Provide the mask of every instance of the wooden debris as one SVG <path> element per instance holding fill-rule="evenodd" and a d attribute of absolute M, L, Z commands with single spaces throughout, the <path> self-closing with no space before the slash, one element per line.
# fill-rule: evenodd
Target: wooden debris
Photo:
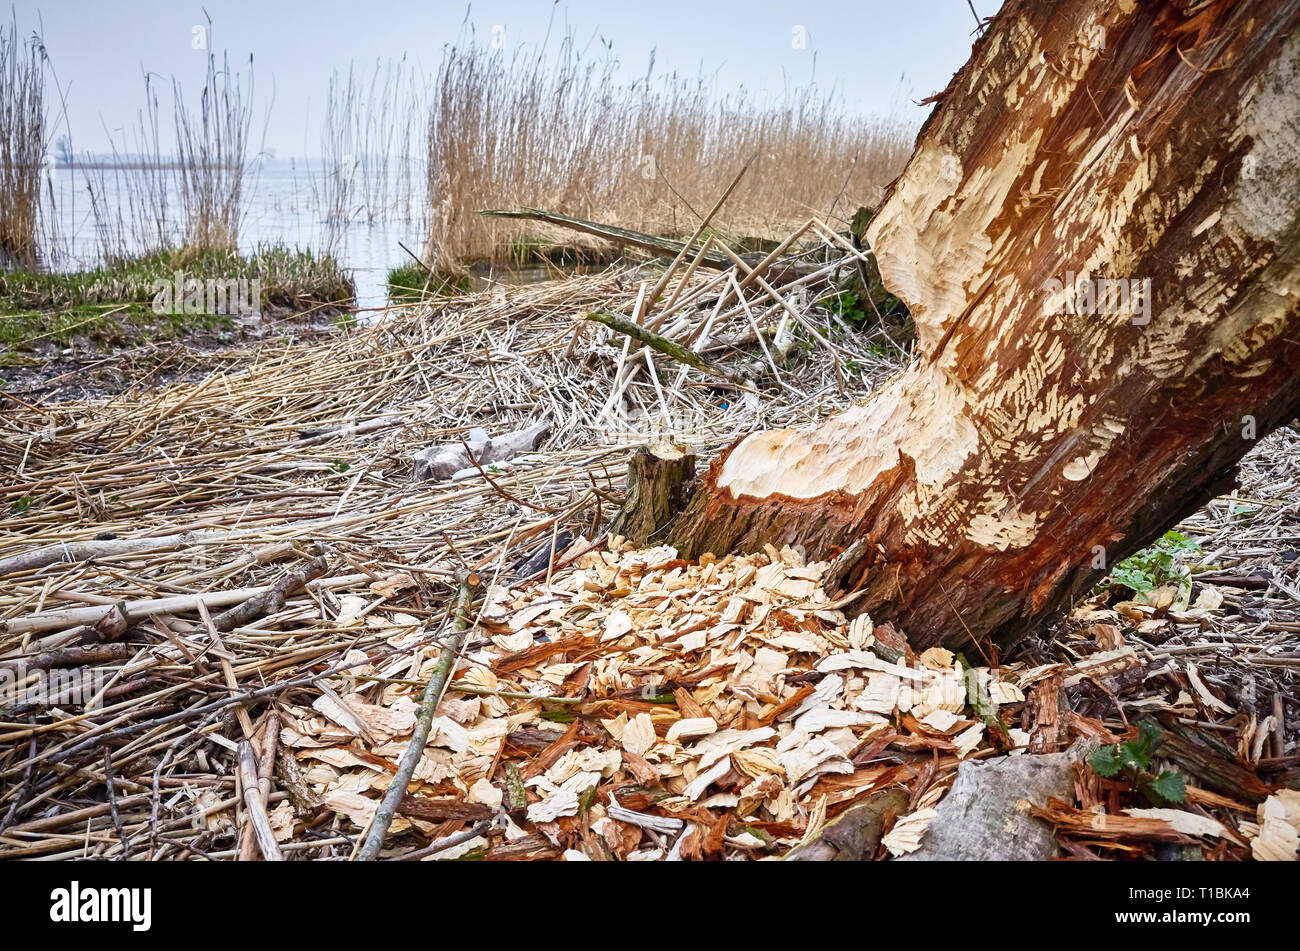
<path fill-rule="evenodd" d="M 1039 861 L 1056 857 L 1061 852 L 1050 827 L 1031 812 L 1031 806 L 1046 807 L 1052 799 L 1064 800 L 1071 797 L 1075 767 L 1080 758 L 1067 752 L 999 758 L 982 762 L 966 761 L 960 764 L 952 787 L 939 803 L 917 847 L 904 857 L 910 860 L 1004 860 Z"/>
<path fill-rule="evenodd" d="M 456 444 L 438 444 L 415 453 L 413 478 L 419 481 L 440 481 L 453 478 L 457 473 L 475 468 L 475 464 L 485 467 L 508 461 L 522 452 L 531 452 L 551 428 L 548 422 L 540 422 L 526 428 L 490 438 L 482 428 L 471 429 L 464 442 Z"/>
<path fill-rule="evenodd" d="M 1223 607 L 1130 623 L 1099 599 L 1079 605 L 1079 625 L 1112 625 L 1124 642 L 1085 633 L 977 666 L 973 694 L 956 657 L 911 653 L 898 631 L 859 612 L 860 593 L 838 590 L 826 567 L 783 549 L 688 562 L 670 548 L 605 545 L 598 531 L 619 505 L 632 448 L 655 438 L 661 395 L 687 449 L 703 456 L 757 426 L 805 427 L 842 402 L 832 353 L 814 336 L 796 368 L 742 396 L 726 381 L 651 355 L 655 372 L 594 332 L 574 337 L 574 316 L 599 309 L 632 314 L 653 280 L 627 271 L 475 295 L 390 313 L 376 326 L 303 348 L 263 347 L 195 357 L 197 382 L 0 413 L 0 567 L 0 736 L 0 856 L 63 858 L 237 859 L 240 850 L 239 720 L 274 708 L 281 718 L 265 820 L 284 857 L 347 857 L 372 821 L 413 734 L 421 692 L 442 655 L 456 569 L 478 566 L 489 589 L 389 827 L 384 852 L 413 857 L 656 859 L 779 858 L 885 790 L 908 796 L 901 833 L 925 846 L 926 810 L 940 810 L 961 763 L 1026 753 L 1036 716 L 1026 699 L 1052 670 L 1062 674 L 1060 741 L 1116 742 L 1139 716 L 1167 716 L 1166 740 L 1192 720 L 1226 745 L 1196 750 L 1215 762 L 1216 785 L 1170 756 L 1161 762 L 1191 779 L 1183 812 L 1212 815 L 1231 835 L 1185 837 L 1220 858 L 1251 858 L 1255 808 L 1296 771 L 1296 565 L 1281 557 L 1299 519 L 1300 434 L 1280 430 L 1243 461 L 1243 488 L 1193 517 L 1208 563 L 1233 576 L 1269 579 L 1263 586 L 1223 587 Z M 722 280 L 704 264 L 676 272 L 647 327 L 740 374 L 790 308 L 828 334 L 827 312 L 814 304 L 838 262 L 796 287 Z M 434 485 L 411 482 L 411 445 L 453 444 L 487 418 L 503 434 L 549 420 L 556 436 L 484 480 L 477 469 Z M 1082 774 L 1067 805 L 1138 821 L 1124 810 L 1149 807 L 1134 791 Z M 863 334 L 834 338 L 864 391 L 896 369 Z M 1067 848 L 1132 856 L 1151 849 L 1149 838 L 1098 839 L 1060 827 Z M 80 628 L 105 620 L 118 604 L 129 623 L 115 641 L 77 648 Z M 309 562 L 321 550 L 340 569 L 257 602 Z M 227 631 L 208 632 L 199 604 L 213 616 L 248 603 Z M 1209 693 L 1236 713 L 1205 703 L 1187 677 L 1188 658 Z M 971 704 L 988 693 L 1009 740 Z M 515 579 L 510 567 L 540 550 L 546 566 Z M 102 801 L 108 748 L 117 809 Z M 1254 750 L 1280 730 L 1278 749 Z"/>
<path fill-rule="evenodd" d="M 898 789 L 885 789 L 870 794 L 862 804 L 852 806 L 820 831 L 811 841 L 798 845 L 785 856 L 786 861 L 860 861 L 871 858 L 879 844 L 883 827 L 906 807 L 906 794 Z"/>
<path fill-rule="evenodd" d="M 265 615 L 275 613 L 283 608 L 288 596 L 300 590 L 310 581 L 323 575 L 328 568 L 328 560 L 322 556 L 313 559 L 301 569 L 283 575 L 265 591 L 214 617 L 211 622 L 217 631 L 225 632 Z"/>
<path fill-rule="evenodd" d="M 257 798 L 264 813 L 268 807 L 279 739 L 279 717 L 273 710 L 268 712 L 261 726 L 261 739 L 257 762 Z M 257 856 L 257 850 L 262 848 L 255 822 L 249 821 L 243 830 L 239 856 L 240 860 L 254 860 Z M 273 835 L 273 839 L 278 842 L 280 837 Z"/>
<path fill-rule="evenodd" d="M 477 213 L 486 216 L 534 220 L 583 232 L 607 239 L 619 245 L 628 245 L 668 256 L 676 256 L 689 247 L 687 243 L 624 228 L 579 219 L 555 212 L 524 208 L 517 210 L 482 210 Z M 725 269 L 731 264 L 723 254 L 716 253 L 705 257 L 705 263 L 712 267 Z"/>
<path fill-rule="evenodd" d="M 357 854 L 357 859 L 363 861 L 377 858 L 392 820 L 420 761 L 433 724 L 433 717 L 458 658 L 465 633 L 471 623 L 468 612 L 479 578 L 471 573 L 465 573 L 460 577 L 456 611 L 449 634 L 422 694 L 418 713 L 412 725 L 412 735 L 394 776 L 372 820 L 366 837 Z"/>

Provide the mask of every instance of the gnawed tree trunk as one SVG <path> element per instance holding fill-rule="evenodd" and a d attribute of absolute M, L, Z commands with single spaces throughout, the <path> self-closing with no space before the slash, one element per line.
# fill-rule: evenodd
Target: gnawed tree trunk
<path fill-rule="evenodd" d="M 1300 1 L 1135 2 L 1122 0 L 1018 0 L 1002 10 L 928 120 L 905 171 L 867 231 L 886 284 L 908 304 L 917 322 L 920 359 L 868 400 L 808 431 L 751 433 L 721 456 L 668 536 L 686 555 L 758 548 L 764 542 L 802 544 L 813 557 L 839 556 L 844 585 L 867 589 L 858 604 L 878 619 L 896 619 L 916 648 L 1011 636 L 1057 611 L 1110 566 L 1230 486 L 1236 461 L 1262 436 L 1300 410 L 1300 33 Z M 1073 278 L 1084 310 L 1084 279 L 1137 281 L 1137 313 L 1059 313 L 1061 285 Z"/>

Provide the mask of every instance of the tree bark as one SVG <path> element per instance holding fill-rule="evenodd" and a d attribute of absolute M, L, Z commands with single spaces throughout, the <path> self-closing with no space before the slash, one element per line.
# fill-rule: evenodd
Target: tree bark
<path fill-rule="evenodd" d="M 871 398 L 809 431 L 777 430 L 746 435 L 718 458 L 668 537 L 687 557 L 786 543 L 804 545 L 810 557 L 836 557 L 843 586 L 866 589 L 857 606 L 901 626 L 915 648 L 1013 637 L 1060 610 L 1111 566 L 1232 485 L 1236 462 L 1265 434 L 1300 411 L 1300 34 L 1300 0 L 1135 3 L 1130 0 L 1011 0 L 996 17 L 922 129 L 913 156 L 867 231 L 886 285 L 907 303 L 916 320 L 920 357 Z M 1131 294 L 1126 308 L 1118 284 L 1102 285 L 1106 303 L 1090 306 L 1085 291 L 1099 281 L 1124 281 Z"/>
<path fill-rule="evenodd" d="M 668 444 L 662 443 L 639 448 L 629 461 L 627 477 L 627 492 L 624 504 L 609 526 L 608 534 L 621 536 L 639 547 L 651 544 L 654 536 L 684 508 L 687 500 L 686 486 L 695 475 L 695 455 Z"/>

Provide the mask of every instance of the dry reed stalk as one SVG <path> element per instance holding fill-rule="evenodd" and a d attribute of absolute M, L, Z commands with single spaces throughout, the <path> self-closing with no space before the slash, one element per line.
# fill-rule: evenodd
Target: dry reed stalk
<path fill-rule="evenodd" d="M 639 322 L 652 311 L 660 296 L 678 267 L 710 224 L 740 183 L 751 164 L 746 162 L 720 196 L 661 276 L 645 299 L 642 307 L 633 314 L 633 321 Z M 664 314 L 650 323 L 648 329 L 657 330 L 661 324 Z M 704 254 L 703 249 L 698 254 Z"/>
<path fill-rule="evenodd" d="M 162 109 L 152 73 L 144 73 L 144 102 L 130 140 L 110 141 L 113 159 L 107 168 L 89 160 L 84 171 L 103 261 L 179 247 L 200 251 L 238 249 L 249 166 L 249 152 L 252 127 L 253 69 L 250 55 L 246 77 L 232 69 L 226 53 L 219 64 L 214 49 L 208 55 L 197 108 L 187 103 L 180 80 L 173 76 L 171 84 L 174 139 L 169 150 L 162 126 Z"/>
<path fill-rule="evenodd" d="M 41 186 L 46 159 L 47 133 L 45 98 L 45 47 L 38 36 L 25 41 L 19 37 L 15 12 L 8 27 L 0 22 L 0 266 L 11 264 L 33 266 L 37 259 L 37 233 L 41 207 Z"/>
<path fill-rule="evenodd" d="M 181 206 L 185 222 L 185 246 L 200 249 L 236 249 L 243 212 L 242 202 L 252 119 L 253 74 L 251 53 L 248 62 L 247 90 L 243 88 L 239 74 L 231 70 L 228 54 L 224 54 L 220 70 L 213 50 L 207 57 L 207 68 L 197 116 L 185 103 L 179 83 L 173 78 L 174 123 L 176 131 L 176 166 Z"/>
<path fill-rule="evenodd" d="M 267 815 L 265 797 L 261 787 L 258 761 L 251 742 L 244 740 L 238 744 L 238 774 L 241 781 L 245 814 L 251 830 L 251 837 L 266 861 L 284 861 Z M 244 850 L 241 845 L 240 858 L 244 857 Z"/>
<path fill-rule="evenodd" d="M 350 66 L 345 77 L 336 70 L 330 78 L 321 130 L 321 168 L 311 170 L 311 195 L 319 216 L 329 225 L 325 249 L 329 251 L 341 236 L 341 225 L 353 220 L 410 220 L 426 213 L 423 150 L 415 148 L 424 131 L 428 95 L 417 72 L 408 68 L 405 60 L 377 62 L 367 78 L 360 75 Z"/>

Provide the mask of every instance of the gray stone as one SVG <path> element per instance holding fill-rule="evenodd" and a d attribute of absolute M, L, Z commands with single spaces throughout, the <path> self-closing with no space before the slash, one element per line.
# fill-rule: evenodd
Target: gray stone
<path fill-rule="evenodd" d="M 962 762 L 951 789 L 936 807 L 936 814 L 922 837 L 920 849 L 894 860 L 933 861 L 1043 861 L 1062 854 L 1050 824 L 1034 817 L 1021 802 L 1027 800 L 1044 807 L 1052 796 L 1067 802 L 1073 801 L 1073 767 L 1078 754 L 1069 751 L 1055 754 L 1003 756 L 988 760 Z"/>

